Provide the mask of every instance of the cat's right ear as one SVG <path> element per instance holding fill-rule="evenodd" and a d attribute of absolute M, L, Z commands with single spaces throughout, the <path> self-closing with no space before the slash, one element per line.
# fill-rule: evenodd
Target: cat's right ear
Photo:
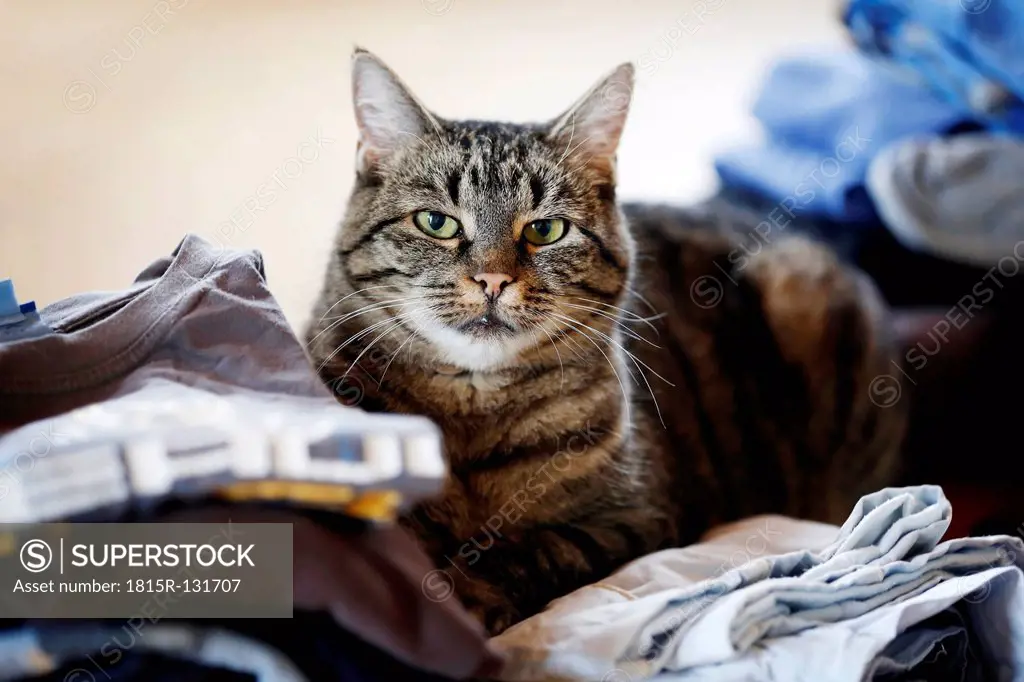
<path fill-rule="evenodd" d="M 575 157 L 577 164 L 587 166 L 605 177 L 614 184 L 615 157 L 625 124 L 634 89 L 634 66 L 630 63 L 624 63 L 608 74 L 574 105 L 551 125 L 548 135 L 555 143 L 564 148 L 563 158 Z"/>
<path fill-rule="evenodd" d="M 393 72 L 378 57 L 361 48 L 356 48 L 352 58 L 352 74 L 353 100 L 359 136 L 357 148 L 357 172 L 361 174 L 371 172 L 378 164 L 403 146 L 415 141 L 427 131 L 438 126 L 432 116 Z"/>

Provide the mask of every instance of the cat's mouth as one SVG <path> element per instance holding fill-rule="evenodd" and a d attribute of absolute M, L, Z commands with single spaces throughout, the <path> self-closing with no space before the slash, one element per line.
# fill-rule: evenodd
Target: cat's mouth
<path fill-rule="evenodd" d="M 503 319 L 497 312 L 490 311 L 480 316 L 472 319 L 459 325 L 458 330 L 463 333 L 473 336 L 485 338 L 490 338 L 506 336 L 510 336 L 514 334 L 516 330 L 511 324 Z"/>
<path fill-rule="evenodd" d="M 449 364 L 478 372 L 487 372 L 503 366 L 511 366 L 518 362 L 517 358 L 522 351 L 536 342 L 532 334 L 525 333 L 527 322 L 522 323 L 504 311 L 499 312 L 491 308 L 486 310 L 479 310 L 471 316 L 467 315 L 454 320 L 447 320 L 442 317 L 428 317 L 414 322 L 422 335 L 436 350 L 440 359 Z"/>

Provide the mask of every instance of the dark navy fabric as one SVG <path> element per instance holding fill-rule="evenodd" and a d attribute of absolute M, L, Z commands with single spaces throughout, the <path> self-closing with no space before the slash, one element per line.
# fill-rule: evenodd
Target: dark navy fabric
<path fill-rule="evenodd" d="M 849 224 L 817 216 L 797 214 L 786 226 L 786 231 L 806 236 L 828 245 L 846 262 L 856 266 L 870 276 L 889 305 L 898 308 L 935 307 L 949 309 L 987 275 L 988 270 L 950 261 L 908 249 L 879 221 Z M 753 234 L 759 223 L 768 220 L 770 215 L 779 215 L 778 202 L 752 191 L 724 188 L 718 195 L 706 202 L 703 208 L 705 214 L 727 217 L 730 224 L 741 233 Z"/>
<path fill-rule="evenodd" d="M 186 660 L 151 652 L 127 652 L 123 659 L 115 666 L 98 671 L 88 659 L 70 661 L 57 670 L 47 674 L 31 678 L 32 682 L 92 682 L 102 680 L 109 682 L 180 682 L 186 680 L 190 682 L 257 682 L 257 678 L 252 675 L 222 668 L 194 663 Z"/>
<path fill-rule="evenodd" d="M 447 682 L 446 678 L 419 671 L 397 661 L 393 657 L 340 628 L 328 613 L 299 612 L 286 624 L 272 620 L 209 620 L 194 624 L 195 628 L 208 627 L 223 628 L 250 638 L 256 643 L 270 647 L 289 659 L 308 681 L 331 680 L 335 682 L 381 682 L 393 680 L 412 682 Z M 256 682 L 255 676 L 136 647 L 125 646 L 114 663 L 104 663 L 99 653 L 63 660 L 57 670 L 42 675 L 18 677 L 16 682 L 40 682 L 54 680 L 69 682 L 93 682 L 101 679 L 111 682 Z M 96 652 L 115 635 L 119 636 L 123 621 L 76 621 L 34 624 L 35 631 L 41 633 L 39 638 L 52 644 L 55 639 L 76 641 L 79 647 L 93 643 Z M 0 653 L 5 640 L 11 642 L 30 625 L 16 621 L 0 621 Z"/>

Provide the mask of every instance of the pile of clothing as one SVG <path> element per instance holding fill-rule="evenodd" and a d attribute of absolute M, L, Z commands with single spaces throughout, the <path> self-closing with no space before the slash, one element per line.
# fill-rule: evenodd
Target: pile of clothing
<path fill-rule="evenodd" d="M 545 611 L 512 627 L 494 640 L 512 661 L 500 678 L 510 682 L 580 681 L 625 682 L 769 681 L 858 682 L 873 680 L 1024 681 L 1024 541 L 1007 536 L 961 538 L 940 542 L 951 520 L 951 505 L 937 486 L 884 489 L 861 499 L 842 528 L 778 516 L 757 516 L 715 530 L 702 542 L 685 548 L 664 550 L 636 560 L 605 579 L 554 601 Z"/>
<path fill-rule="evenodd" d="M 216 680 L 302 682 L 306 680 L 441 679 L 414 670 L 368 644 L 388 644 L 413 658 L 418 635 L 443 611 L 418 590 L 427 566 L 416 566 L 386 524 L 402 508 L 438 491 L 447 474 L 439 429 L 426 418 L 368 413 L 341 404 L 317 375 L 270 292 L 260 253 L 220 248 L 189 234 L 169 256 L 154 261 L 123 291 L 81 293 L 38 310 L 32 302 L 18 302 L 11 280 L 0 280 L 0 561 L 18 563 L 18 553 L 4 524 L 183 521 L 219 524 L 269 521 L 293 524 L 293 546 L 279 549 L 292 555 L 295 611 L 293 620 L 176 619 L 173 607 L 154 614 L 140 596 L 139 613 L 121 619 L 15 619 L 6 604 L 12 593 L 0 594 L 0 680 L 135 681 Z M 383 570 L 396 583 L 414 586 L 402 594 L 408 622 L 396 620 L 392 638 L 359 628 L 373 624 L 364 611 L 391 613 L 361 587 L 380 583 Z M 433 669 L 430 652 L 420 652 L 414 662 Z M 351 398 L 350 383 L 331 385 Z M 373 563 L 382 546 L 389 561 Z"/>
<path fill-rule="evenodd" d="M 1024 258 L 1024 123 L 1024 4 L 1000 0 L 847 0 L 841 15 L 854 47 L 810 52 L 781 59 L 770 69 L 752 110 L 764 129 L 765 144 L 728 150 L 716 158 L 716 169 L 726 189 L 756 196 L 773 217 L 767 225 L 777 231 L 793 220 L 829 220 L 840 232 L 881 224 L 910 251 L 985 270 L 1001 264 L 1004 276 L 1014 276 Z"/>

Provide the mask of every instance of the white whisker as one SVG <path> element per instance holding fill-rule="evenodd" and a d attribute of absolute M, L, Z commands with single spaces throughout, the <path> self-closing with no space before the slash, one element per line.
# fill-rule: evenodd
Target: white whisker
<path fill-rule="evenodd" d="M 403 347 L 417 335 L 416 329 L 410 329 L 408 337 L 400 344 L 385 366 L 378 381 L 378 386 L 382 386 L 383 380 L 389 367 L 401 351 Z M 414 311 L 412 312 L 415 313 L 426 312 L 440 306 L 440 303 L 435 306 L 431 306 Z"/>
<path fill-rule="evenodd" d="M 655 371 L 655 370 L 638 358 L 612 337 L 599 330 L 573 318 L 564 316 L 557 313 L 551 313 L 564 321 L 569 321 L 582 326 L 596 333 L 614 345 L 637 363 L 645 368 L 668 385 L 674 387 L 674 385 Z"/>
<path fill-rule="evenodd" d="M 385 288 L 395 288 L 401 285 L 377 285 L 355 291 L 347 295 L 340 299 L 323 313 L 320 319 L 322 321 L 324 320 L 328 313 L 341 303 L 355 295 L 374 289 Z"/>
<path fill-rule="evenodd" d="M 558 162 L 559 166 L 569 153 L 570 146 L 573 140 L 575 132 L 575 112 L 573 112 L 572 117 L 570 133 L 569 140 L 567 141 L 566 148 Z"/>
<path fill-rule="evenodd" d="M 345 379 L 351 371 L 353 367 L 357 366 L 360 359 L 367 352 L 380 340 L 402 325 L 401 315 L 391 321 L 397 320 L 394 325 L 387 329 L 375 338 L 360 352 L 342 375 L 341 382 Z M 420 311 L 413 311 L 404 315 L 410 315 Z"/>
<path fill-rule="evenodd" d="M 364 311 L 368 311 L 377 307 L 386 307 L 395 304 L 410 301 L 416 301 L 428 299 L 432 295 L 423 295 L 419 296 L 412 296 L 392 299 L 384 301 L 376 301 L 356 309 L 354 311 L 338 316 L 324 319 L 338 320 L 339 319 L 346 320 L 358 315 Z"/>
<path fill-rule="evenodd" d="M 372 303 L 357 309 L 350 313 L 332 318 L 333 322 L 319 332 L 309 341 L 308 346 L 314 342 L 322 335 L 349 320 L 367 313 L 385 309 L 391 306 L 401 306 L 410 305 L 415 302 L 429 299 L 431 296 L 419 296 Z"/>
<path fill-rule="evenodd" d="M 401 320 L 419 312 L 418 310 L 390 317 L 384 320 L 376 322 L 350 337 L 336 348 L 324 360 L 318 368 L 318 373 L 327 364 L 343 349 L 356 340 L 370 333 L 379 328 L 397 320 Z"/>
<path fill-rule="evenodd" d="M 626 289 L 628 293 L 635 297 L 645 305 L 652 313 L 654 317 L 646 319 L 657 319 L 665 316 L 665 313 L 659 313 L 653 304 L 641 294 L 631 287 L 627 286 Z"/>
<path fill-rule="evenodd" d="M 561 319 L 563 323 L 567 320 L 570 320 L 578 325 L 599 333 L 599 331 L 573 318 L 567 318 L 556 313 L 551 313 Z M 638 383 L 636 376 L 633 374 L 634 369 L 626 365 L 624 368 L 633 382 Z M 571 327 L 580 334 L 584 333 L 579 327 L 575 326 L 570 323 L 569 327 Z M 577 346 L 581 351 L 586 352 L 577 342 Z M 606 335 L 602 334 L 606 338 L 611 338 Z M 566 336 L 568 340 L 572 337 Z"/>
<path fill-rule="evenodd" d="M 620 390 L 623 397 L 626 414 L 627 423 L 632 423 L 631 414 L 631 402 L 628 396 L 624 385 L 616 369 L 614 364 L 609 357 L 596 341 L 592 338 L 584 331 L 575 326 L 570 322 L 566 322 L 585 338 L 592 343 L 597 350 L 604 356 L 616 379 L 620 386 Z"/>
<path fill-rule="evenodd" d="M 577 173 L 583 170 L 590 162 L 594 158 L 594 154 L 591 154 L 579 165 L 571 169 L 570 168 L 570 173 Z M 588 140 L 591 138 L 587 138 Z"/>
<path fill-rule="evenodd" d="M 660 336 L 658 329 L 650 321 L 664 316 L 664 314 L 655 317 L 645 318 L 632 311 L 608 303 L 580 297 L 570 297 L 575 299 L 607 307 L 617 311 L 621 314 L 627 316 L 631 321 L 644 323 Z"/>
<path fill-rule="evenodd" d="M 642 366 L 664 382 L 670 386 L 675 386 L 626 349 L 614 339 L 608 335 L 592 327 L 572 318 L 565 318 L 557 313 L 553 313 L 556 317 L 569 320 L 581 325 L 603 337 L 611 343 L 615 344 L 621 351 L 627 355 L 637 368 L 647 387 L 654 402 L 656 410 L 663 427 L 666 426 L 657 401 L 654 391 L 641 367 Z"/>
<path fill-rule="evenodd" d="M 610 320 L 617 325 L 620 330 L 631 338 L 644 342 L 656 348 L 662 348 L 641 335 L 625 326 L 617 317 L 608 314 L 596 308 L 567 303 L 566 306 L 573 308 L 590 311 L 595 314 Z"/>
<path fill-rule="evenodd" d="M 339 352 L 352 342 L 362 337 L 372 331 L 393 321 L 393 317 L 390 317 L 385 320 L 376 322 L 354 334 L 347 339 L 333 350 L 324 360 L 318 368 L 318 371 L 322 370 Z"/>
<path fill-rule="evenodd" d="M 561 356 L 553 339 L 548 331 L 544 328 L 542 324 L 537 323 L 533 323 L 532 326 L 538 329 L 546 335 L 549 339 L 558 359 L 560 367 L 560 386 L 559 393 L 563 392 L 565 379 L 564 372 L 564 365 Z M 540 352 L 540 346 L 538 342 L 537 347 Z"/>
<path fill-rule="evenodd" d="M 574 152 L 585 144 L 593 138 L 590 136 L 581 141 L 574 147 L 570 150 L 567 151 L 566 155 L 572 154 Z M 587 161 L 589 161 L 591 157 L 588 157 Z M 585 161 L 584 166 L 587 165 Z M 582 168 L 583 166 L 579 167 Z"/>

